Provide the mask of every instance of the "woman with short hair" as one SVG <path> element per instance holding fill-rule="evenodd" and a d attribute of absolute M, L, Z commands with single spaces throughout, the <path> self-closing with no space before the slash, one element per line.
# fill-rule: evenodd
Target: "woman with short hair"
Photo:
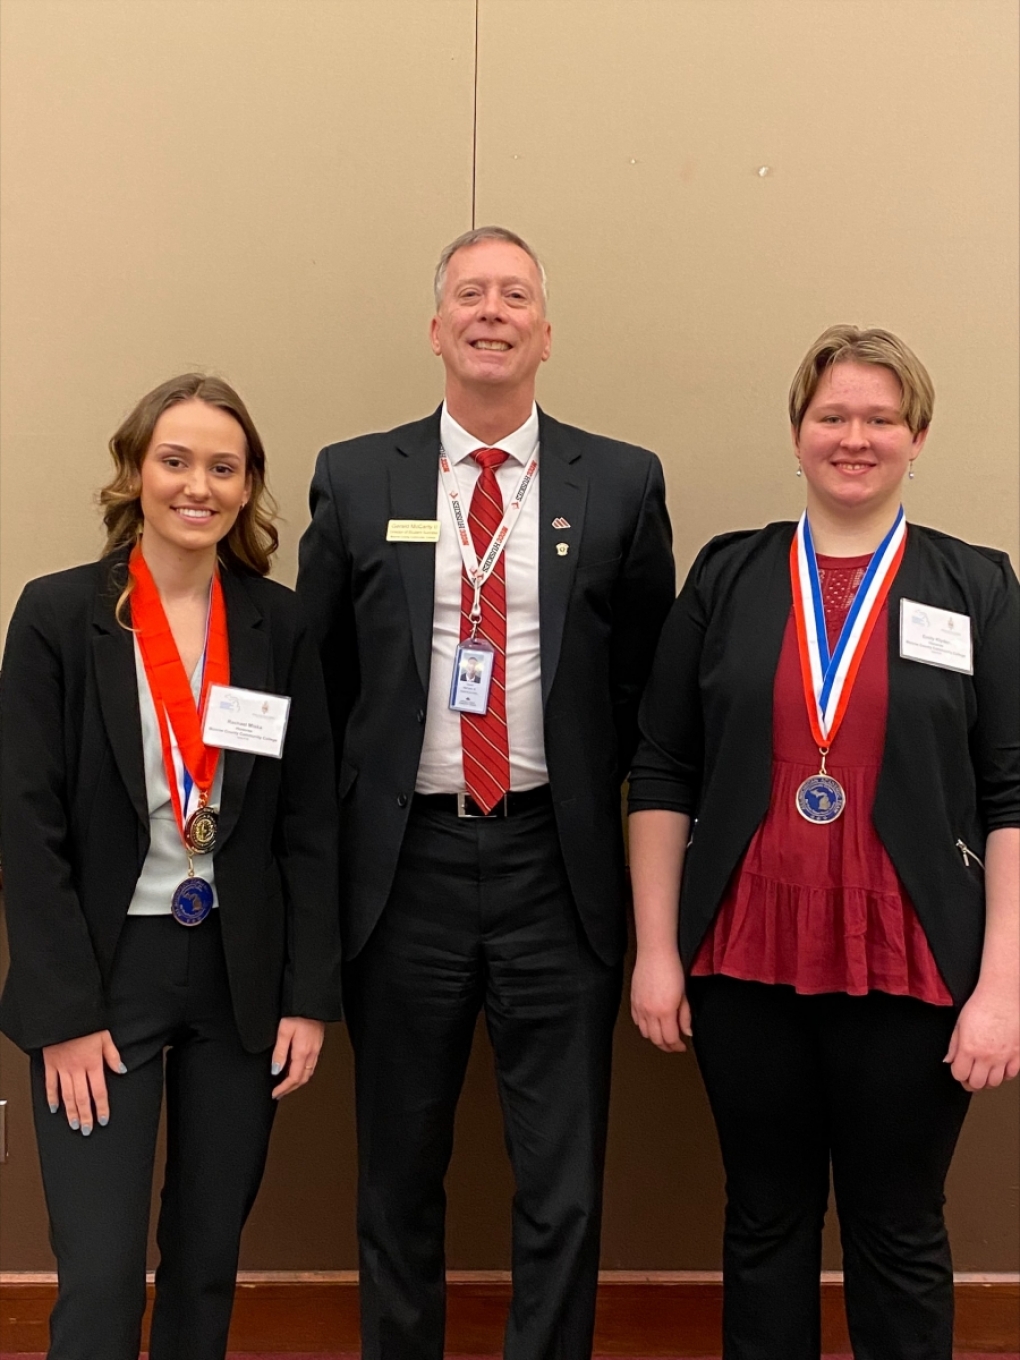
<path fill-rule="evenodd" d="M 820 1349 L 819 1271 L 831 1165 L 841 1229 L 847 1314 L 857 1360 L 951 1360 L 952 1269 L 943 1216 L 943 1184 L 972 1092 L 1016 1076 L 1020 1066 L 1018 879 L 1020 808 L 1017 579 L 1005 555 L 905 521 L 900 491 L 924 445 L 935 399 L 927 371 L 908 347 L 890 332 L 836 325 L 819 337 L 797 371 L 789 397 L 793 444 L 808 503 L 800 521 L 720 536 L 701 549 L 665 627 L 641 712 L 642 737 L 630 789 L 630 840 L 638 945 L 630 1005 L 640 1032 L 665 1051 L 680 1051 L 691 1032 L 719 1134 L 728 1183 L 724 1249 L 724 1354 L 728 1360 L 817 1360 Z"/>

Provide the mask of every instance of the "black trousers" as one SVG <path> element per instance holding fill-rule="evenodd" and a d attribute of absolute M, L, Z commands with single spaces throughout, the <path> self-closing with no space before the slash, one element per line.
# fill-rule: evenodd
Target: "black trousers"
<path fill-rule="evenodd" d="M 718 1131 L 726 1173 L 727 1201 L 724 1244 L 724 1355 L 727 1360 L 818 1360 L 821 1346 L 819 1284 L 822 1227 L 827 1205 L 830 1159 L 842 1241 L 846 1310 L 855 1360 L 952 1360 L 953 1271 L 943 1214 L 945 1179 L 970 1098 L 942 1062 L 958 1011 L 876 992 L 863 996 L 797 996 L 792 988 L 714 977 L 689 979 L 695 1046 Z"/>
<path fill-rule="evenodd" d="M 42 1054 L 31 1056 L 34 1113 L 53 1248 L 58 1262 L 59 1296 L 51 1317 L 49 1360 L 138 1360 L 145 1298 L 146 1247 L 156 1140 L 165 1077 L 167 1100 L 167 1156 L 158 1229 L 160 1257 L 150 1343 L 150 1360 L 222 1360 L 226 1353 L 241 1231 L 261 1181 L 275 1107 L 271 1097 L 270 1051 L 251 1055 L 243 1049 L 232 1014 L 218 915 L 215 911 L 200 927 L 183 928 L 170 917 L 128 917 L 118 949 L 109 996 L 110 1027 L 128 1074 L 106 1073 L 111 1119 L 86 1138 L 70 1129 L 63 1109 L 52 1115 L 46 1103 Z"/>
<path fill-rule="evenodd" d="M 454 1117 L 479 1012 L 483 1008 L 493 1047 L 506 1139 L 516 1184 L 512 1218 L 514 1291 L 504 1346 L 508 1360 L 579 1360 L 590 1357 L 597 1281 L 612 1034 L 619 1003 L 623 970 L 600 961 L 587 944 L 566 880 L 551 808 L 541 807 L 499 821 L 459 820 L 453 813 L 413 810 L 393 890 L 376 931 L 346 972 L 347 1014 L 355 1052 L 359 1164 L 358 1214 L 363 1355 L 369 1360 L 442 1360 L 445 1316 L 444 1181 L 452 1150 Z"/>

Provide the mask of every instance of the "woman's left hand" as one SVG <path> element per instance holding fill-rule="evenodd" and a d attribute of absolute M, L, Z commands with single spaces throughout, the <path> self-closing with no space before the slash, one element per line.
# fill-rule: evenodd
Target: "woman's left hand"
<path fill-rule="evenodd" d="M 272 1075 L 285 1072 L 284 1080 L 271 1092 L 273 1099 L 279 1099 L 307 1083 L 314 1073 L 324 1038 L 325 1027 L 323 1022 L 300 1017 L 283 1017 L 279 1023 L 276 1043 L 272 1055 Z"/>
<path fill-rule="evenodd" d="M 953 1076 L 970 1092 L 1000 1085 L 1020 1074 L 1020 1000 L 1015 993 L 982 992 L 980 986 L 962 1008 L 951 1037 L 945 1061 L 950 1064 Z"/>

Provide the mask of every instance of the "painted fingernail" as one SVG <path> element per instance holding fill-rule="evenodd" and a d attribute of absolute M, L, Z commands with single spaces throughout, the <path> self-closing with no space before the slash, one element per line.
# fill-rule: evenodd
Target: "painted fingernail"
<path fill-rule="evenodd" d="M 57 1103 L 50 1103 L 48 1108 L 51 1114 L 55 1114 L 58 1112 L 59 1106 Z"/>
<path fill-rule="evenodd" d="M 271 1075 L 275 1076 L 280 1074 L 283 1069 L 283 1064 L 275 1061 L 271 1064 Z"/>
<path fill-rule="evenodd" d="M 83 1125 L 81 1131 L 83 1136 L 86 1137 L 90 1136 L 92 1132 L 92 1125 Z"/>
<path fill-rule="evenodd" d="M 71 1119 L 70 1124 L 71 1130 L 78 1131 L 80 1127 L 79 1121 L 76 1119 Z"/>
<path fill-rule="evenodd" d="M 109 1115 L 103 1115 L 98 1117 L 98 1122 L 100 1126 L 105 1127 L 109 1122 Z"/>
<path fill-rule="evenodd" d="M 125 1064 L 122 1061 L 118 1066 L 118 1073 L 123 1075 L 127 1073 L 128 1070 Z"/>

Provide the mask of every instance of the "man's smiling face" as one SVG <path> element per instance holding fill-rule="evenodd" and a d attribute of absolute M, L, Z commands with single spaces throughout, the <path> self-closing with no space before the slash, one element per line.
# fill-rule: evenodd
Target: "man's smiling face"
<path fill-rule="evenodd" d="M 431 324 L 431 341 L 434 352 L 441 357 L 446 368 L 448 389 L 452 386 L 465 389 L 496 388 L 502 393 L 533 386 L 539 365 L 550 355 L 551 337 L 538 269 L 529 255 L 514 244 L 499 240 L 485 240 L 457 251 L 448 262 L 440 307 Z"/>

